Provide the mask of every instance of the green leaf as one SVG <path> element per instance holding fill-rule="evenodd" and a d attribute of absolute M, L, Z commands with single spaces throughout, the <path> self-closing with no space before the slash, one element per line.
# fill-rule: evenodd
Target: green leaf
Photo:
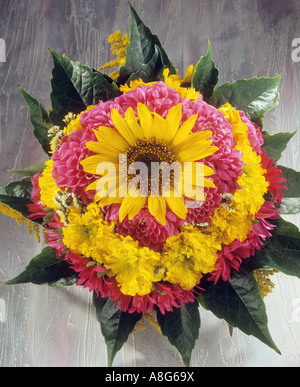
<path fill-rule="evenodd" d="M 144 82 L 149 82 L 162 79 L 163 73 L 163 65 L 161 60 L 161 56 L 159 47 L 155 45 L 155 51 L 151 59 L 150 60 L 147 64 L 142 64 L 135 72 L 130 75 L 127 81 L 128 82 L 132 81 L 133 80 L 141 78 Z"/>
<path fill-rule="evenodd" d="M 250 116 L 251 120 L 261 120 L 265 112 L 277 106 L 279 95 L 277 90 L 281 77 L 279 74 L 276 78 L 268 78 L 264 77 L 260 78 L 255 77 L 250 79 L 244 79 L 235 81 L 231 83 L 228 82 L 216 88 L 213 93 L 211 103 L 218 107 L 228 102 L 237 109 L 242 110 L 248 115 Z"/>
<path fill-rule="evenodd" d="M 112 366 L 113 361 L 116 354 L 122 347 L 127 340 L 130 334 L 133 330 L 137 322 L 142 318 L 142 314 L 136 313 L 127 313 L 121 311 L 119 305 L 116 306 L 114 302 L 109 298 L 102 298 L 94 292 L 93 295 L 93 302 L 96 309 L 96 317 L 101 326 L 101 330 L 106 342 L 108 361 L 108 366 Z"/>
<path fill-rule="evenodd" d="M 94 105 L 98 104 L 100 100 L 103 101 L 111 100 L 120 95 L 120 92 L 116 84 L 108 77 L 93 69 L 88 66 L 81 63 L 72 61 L 68 57 L 59 55 L 52 50 L 49 50 L 54 63 L 54 67 L 52 71 L 52 81 L 51 79 L 52 91 L 50 95 L 53 110 L 49 113 L 52 120 L 56 125 L 61 125 L 63 117 L 70 112 L 78 114 L 85 110 L 90 105 Z"/>
<path fill-rule="evenodd" d="M 34 135 L 42 146 L 43 150 L 48 154 L 51 149 L 50 146 L 50 139 L 48 136 L 48 131 L 53 125 L 48 113 L 40 103 L 36 99 L 31 96 L 20 86 L 19 89 L 25 100 L 29 108 L 29 112 L 30 120 L 34 128 L 33 131 Z"/>
<path fill-rule="evenodd" d="M 271 136 L 268 132 L 264 131 L 263 133 L 265 137 L 264 138 L 264 142 L 261 149 L 265 149 L 267 154 L 269 155 L 271 159 L 275 159 L 275 161 L 278 161 L 281 157 L 282 152 L 285 150 L 287 145 L 290 140 L 294 135 L 296 132 L 291 133 L 287 132 L 282 132 L 272 135 Z"/>
<path fill-rule="evenodd" d="M 182 357 L 185 364 L 188 366 L 190 362 L 192 351 L 195 345 L 195 343 L 199 335 L 200 323 L 199 306 L 197 301 L 190 303 L 185 303 L 181 308 L 176 308 L 171 312 L 166 312 L 163 315 L 157 307 L 157 320 L 161 328 L 162 334 L 167 337 L 170 343 L 178 350 Z"/>
<path fill-rule="evenodd" d="M 16 174 L 29 177 L 33 177 L 35 175 L 39 173 L 42 173 L 45 167 L 45 166 L 44 162 L 43 164 L 29 166 L 29 167 L 22 169 L 8 169 L 7 172 Z"/>
<path fill-rule="evenodd" d="M 268 238 L 260 250 L 257 251 L 254 257 L 250 258 L 243 263 L 246 268 L 254 270 L 261 268 L 271 268 L 276 269 L 286 274 L 300 278 L 300 232 L 297 226 L 280 218 L 273 222 L 277 226 L 272 233 L 272 237 Z"/>
<path fill-rule="evenodd" d="M 58 259 L 54 250 L 49 247 L 47 247 L 42 250 L 42 252 L 31 260 L 25 270 L 16 277 L 3 283 L 7 285 L 12 285 L 24 283 L 31 283 L 40 285 L 44 284 L 48 284 L 50 286 L 68 286 L 73 284 L 78 280 L 76 273 L 72 270 L 67 262 L 62 259 Z"/>
<path fill-rule="evenodd" d="M 0 188 L 0 202 L 21 213 L 26 218 L 30 213 L 27 208 L 27 204 L 32 204 L 31 199 L 32 185 L 30 177 L 26 177 L 21 180 L 12 182 L 6 186 Z"/>
<path fill-rule="evenodd" d="M 176 69 L 168 57 L 157 36 L 152 34 L 149 28 L 145 26 L 132 6 L 130 4 L 131 17 L 132 19 L 130 37 L 130 44 L 127 49 L 125 65 L 120 70 L 120 75 L 117 83 L 123 84 L 137 78 L 141 78 L 144 82 L 148 82 L 161 80 L 163 70 L 168 67 L 171 74 L 176 74 Z"/>
<path fill-rule="evenodd" d="M 278 166 L 282 172 L 282 176 L 281 177 L 286 179 L 286 183 L 283 184 L 287 187 L 287 191 L 285 191 L 284 196 L 284 197 L 293 198 L 299 198 L 300 196 L 300 172 L 298 172 L 293 169 L 284 166 L 278 165 Z"/>
<path fill-rule="evenodd" d="M 268 330 L 268 323 L 265 305 L 261 297 L 259 287 L 252 272 L 241 271 L 239 272 L 234 271 L 230 280 L 224 283 L 221 279 L 215 284 L 209 281 L 205 290 L 198 298 L 201 305 L 206 309 L 214 313 L 218 318 L 223 319 L 232 327 L 237 327 L 246 334 L 254 336 L 274 350 L 280 353 L 273 341 Z"/>
<path fill-rule="evenodd" d="M 211 46 L 210 41 L 206 55 L 201 57 L 195 68 L 192 78 L 192 85 L 196 90 L 201 92 L 205 101 L 207 101 L 211 98 L 214 88 L 218 82 L 219 78 L 219 71 L 216 67 L 211 55 Z"/>

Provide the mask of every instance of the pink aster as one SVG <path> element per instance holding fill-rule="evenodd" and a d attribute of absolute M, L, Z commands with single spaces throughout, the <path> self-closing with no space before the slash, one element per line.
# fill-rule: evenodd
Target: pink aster
<path fill-rule="evenodd" d="M 84 171 L 80 161 L 91 155 L 93 153 L 84 145 L 88 141 L 96 141 L 96 137 L 92 130 L 87 129 L 83 130 L 74 130 L 70 135 L 63 137 L 59 149 L 53 153 L 53 169 L 52 174 L 56 182 L 57 186 L 63 189 L 69 186 L 69 192 L 73 193 L 86 204 L 89 204 L 93 199 L 95 192 L 93 191 L 86 191 L 86 187 L 96 179 L 97 177 Z"/>

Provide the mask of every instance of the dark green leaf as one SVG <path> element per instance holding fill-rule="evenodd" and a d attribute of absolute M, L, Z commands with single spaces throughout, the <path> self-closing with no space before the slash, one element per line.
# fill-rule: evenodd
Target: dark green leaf
<path fill-rule="evenodd" d="M 261 149 L 265 149 L 267 154 L 269 155 L 271 159 L 275 159 L 277 162 L 280 158 L 282 153 L 285 149 L 287 145 L 290 140 L 294 135 L 296 132 L 291 133 L 287 132 L 282 132 L 272 135 L 271 136 L 268 132 L 264 131 L 263 134 L 265 135 L 264 140 L 264 142 Z"/>
<path fill-rule="evenodd" d="M 50 150 L 50 139 L 48 136 L 48 131 L 53 125 L 48 113 L 40 103 L 36 99 L 32 97 L 21 87 L 19 87 L 20 91 L 24 98 L 28 106 L 29 112 L 30 120 L 34 128 L 33 132 L 38 141 L 42 146 L 43 150 L 48 154 Z"/>
<path fill-rule="evenodd" d="M 31 283 L 40 285 L 44 284 L 48 284 L 50 286 L 68 286 L 74 284 L 78 279 L 75 272 L 70 267 L 68 263 L 62 259 L 58 259 L 54 250 L 49 247 L 47 247 L 42 250 L 42 252 L 31 260 L 25 270 L 16 277 L 3 283 L 7 285 L 12 285 L 24 283 Z"/>
<path fill-rule="evenodd" d="M 287 191 L 285 191 L 284 196 L 284 197 L 293 198 L 299 198 L 300 196 L 300 172 L 298 172 L 290 168 L 283 166 L 278 166 L 282 172 L 282 177 L 286 179 L 286 183 L 283 184 L 287 187 Z"/>
<path fill-rule="evenodd" d="M 42 164 L 29 166 L 28 168 L 20 169 L 8 169 L 7 172 L 16 174 L 29 177 L 33 177 L 36 174 L 43 172 L 44 168 L 45 168 L 45 164 L 44 163 Z"/>
<path fill-rule="evenodd" d="M 128 79 L 127 82 L 129 82 L 133 80 L 141 78 L 145 82 L 150 82 L 152 81 L 161 79 L 163 74 L 163 66 L 161 60 L 161 56 L 159 47 L 155 45 L 155 51 L 152 57 L 148 63 L 147 64 L 143 64 L 135 71 L 137 72 L 132 73 Z"/>
<path fill-rule="evenodd" d="M 161 328 L 162 334 L 167 337 L 170 343 L 175 346 L 181 355 L 185 364 L 188 366 L 190 362 L 192 351 L 195 345 L 195 343 L 199 335 L 200 323 L 199 306 L 197 301 L 184 304 L 183 307 L 176 308 L 171 312 L 166 311 L 163 315 L 157 307 L 157 320 Z"/>
<path fill-rule="evenodd" d="M 116 354 L 122 347 L 127 340 L 134 328 L 136 323 L 141 319 L 142 315 L 135 312 L 131 313 L 121 312 L 119 305 L 115 307 L 115 303 L 109 298 L 102 298 L 94 292 L 93 297 L 93 302 L 96 309 L 96 317 L 101 326 L 101 330 L 106 342 L 108 359 L 108 366 L 112 366 L 113 361 Z"/>
<path fill-rule="evenodd" d="M 225 320 L 230 326 L 238 328 L 248 335 L 254 336 L 273 349 L 279 352 L 270 335 L 268 328 L 268 324 L 265 306 L 260 294 L 260 290 L 252 272 L 241 271 L 239 272 L 234 271 L 230 280 L 224 283 L 221 279 L 215 284 L 209 281 L 205 290 L 199 297 L 199 301 L 202 306 L 214 313 L 217 317 Z"/>
<path fill-rule="evenodd" d="M 274 78 L 256 78 L 238 80 L 231 83 L 228 82 L 218 87 L 214 90 L 212 100 L 211 98 L 211 103 L 218 107 L 228 102 L 237 109 L 242 110 L 253 120 L 258 120 L 262 118 L 265 112 L 277 106 L 279 95 L 277 90 L 281 77 L 280 75 Z"/>
<path fill-rule="evenodd" d="M 169 68 L 171 74 L 176 74 L 176 69 L 168 57 L 157 36 L 152 34 L 149 28 L 145 26 L 132 6 L 130 6 L 132 20 L 130 36 L 130 44 L 127 50 L 125 67 L 124 65 L 120 70 L 120 75 L 118 81 L 119 84 L 124 84 L 130 80 L 140 77 L 145 82 L 161 80 L 162 73 L 165 68 Z"/>
<path fill-rule="evenodd" d="M 27 204 L 32 204 L 31 199 L 32 185 L 30 177 L 26 177 L 21 180 L 12 182 L 7 185 L 7 186 L 0 188 L 0 202 L 21 213 L 26 218 L 30 213 L 27 208 Z"/>
<path fill-rule="evenodd" d="M 196 90 L 201 92 L 205 101 L 207 101 L 211 98 L 214 88 L 218 82 L 219 78 L 219 71 L 216 67 L 211 55 L 211 46 L 210 41 L 206 55 L 201 57 L 195 68 L 192 78 L 192 85 Z"/>
<path fill-rule="evenodd" d="M 90 105 L 98 104 L 100 100 L 105 101 L 113 99 L 120 94 L 118 87 L 108 76 L 105 76 L 98 71 L 94 70 L 88 66 L 71 60 L 65 56 L 60 56 L 52 50 L 49 51 L 53 59 L 54 65 L 52 72 L 52 81 L 51 79 L 52 91 L 50 95 L 53 110 L 51 111 L 50 116 L 53 122 L 58 125 L 62 125 L 62 120 L 66 114 L 70 112 L 77 114 L 85 110 Z"/>
<path fill-rule="evenodd" d="M 274 268 L 286 274 L 300 278 L 300 233 L 298 227 L 291 223 L 280 218 L 273 222 L 278 226 L 272 231 L 272 237 L 268 238 L 261 250 L 257 251 L 254 257 L 250 258 L 244 262 L 244 266 L 250 269 L 268 268 Z"/>

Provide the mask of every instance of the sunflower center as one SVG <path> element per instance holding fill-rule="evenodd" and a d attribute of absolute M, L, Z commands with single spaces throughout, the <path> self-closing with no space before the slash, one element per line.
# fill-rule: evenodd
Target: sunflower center
<path fill-rule="evenodd" d="M 132 164 L 136 162 L 143 163 L 147 169 L 147 183 L 142 186 L 143 184 L 139 183 L 137 188 L 143 191 L 148 191 L 148 195 L 145 196 L 150 195 L 152 186 L 151 182 L 156 184 L 159 188 L 159 196 L 163 195 L 162 194 L 163 189 L 163 174 L 161 169 L 153 177 L 153 163 L 159 164 L 164 163 L 168 163 L 170 165 L 176 161 L 175 155 L 170 150 L 167 146 L 161 143 L 156 141 L 154 138 L 150 140 L 140 140 L 138 141 L 126 151 L 127 157 L 127 167 L 129 168 Z M 172 187 L 174 180 L 174 172 L 171 168 L 168 178 L 168 183 Z M 139 174 L 134 174 L 128 173 L 128 183 L 135 177 Z"/>

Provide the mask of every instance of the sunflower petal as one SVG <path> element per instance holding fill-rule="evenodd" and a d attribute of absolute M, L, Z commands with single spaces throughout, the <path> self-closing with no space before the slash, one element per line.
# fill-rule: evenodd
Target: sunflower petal
<path fill-rule="evenodd" d="M 149 211 L 156 219 L 159 222 L 164 226 L 166 225 L 166 203 L 165 198 L 161 197 L 151 197 L 151 195 L 148 199 L 148 207 Z"/>
<path fill-rule="evenodd" d="M 114 124 L 118 132 L 128 144 L 132 145 L 135 143 L 136 139 L 130 127 L 120 114 L 117 109 L 112 109 L 111 113 L 111 117 Z"/>
<path fill-rule="evenodd" d="M 186 139 L 187 135 L 188 137 L 190 133 L 195 124 L 198 115 L 193 115 L 183 123 L 183 124 L 179 129 L 176 134 L 172 142 L 172 144 L 174 147 L 179 144 Z"/>
<path fill-rule="evenodd" d="M 165 200 L 172 212 L 176 214 L 179 218 L 184 219 L 186 218 L 187 213 L 187 209 L 185 205 L 183 197 L 164 197 Z"/>
<path fill-rule="evenodd" d="M 119 213 L 119 219 L 121 223 L 128 214 L 129 219 L 133 219 L 134 216 L 138 214 L 138 213 L 143 207 L 146 202 L 146 198 L 142 197 L 134 198 L 129 195 L 127 195 L 122 201 Z"/>

